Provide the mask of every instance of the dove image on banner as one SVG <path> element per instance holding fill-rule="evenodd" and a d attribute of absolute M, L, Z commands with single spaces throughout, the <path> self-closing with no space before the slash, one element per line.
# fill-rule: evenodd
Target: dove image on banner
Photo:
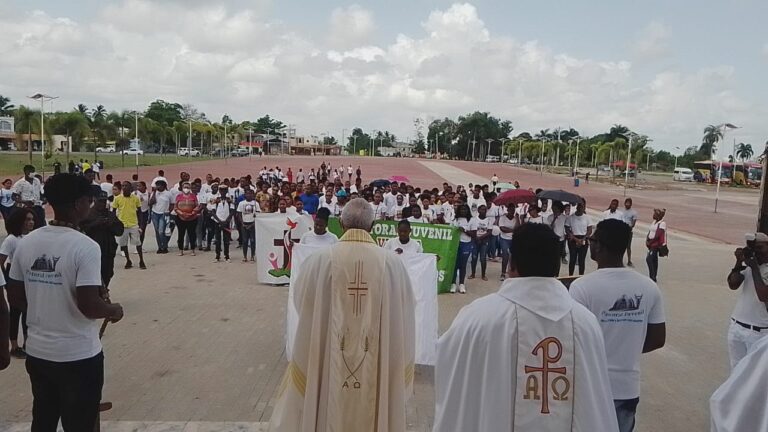
<path fill-rule="evenodd" d="M 268 284 L 288 284 L 290 279 L 292 249 L 294 245 L 293 229 L 298 225 L 291 218 L 292 214 L 271 213 L 260 215 L 256 218 L 256 266 L 258 282 Z M 295 237 L 297 241 L 301 237 Z"/>
<path fill-rule="evenodd" d="M 416 304 L 415 316 L 416 326 L 416 364 L 429 365 L 434 365 L 436 358 L 436 348 L 438 336 L 438 310 L 437 293 L 438 273 L 436 263 L 436 256 L 432 254 L 410 254 L 401 257 L 412 283 Z M 294 283 L 298 280 L 303 262 L 314 253 L 328 253 L 333 246 L 316 246 L 301 244 L 293 245 L 291 268 L 291 281 L 289 288 L 288 303 L 286 309 L 287 318 L 286 323 L 286 357 L 290 361 L 292 357 L 292 350 L 299 318 L 294 296 Z"/>

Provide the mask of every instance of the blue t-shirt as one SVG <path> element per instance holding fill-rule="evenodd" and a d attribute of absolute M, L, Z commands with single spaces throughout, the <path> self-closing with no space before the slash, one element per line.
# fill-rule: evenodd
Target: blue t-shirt
<path fill-rule="evenodd" d="M 0 190 L 0 205 L 4 206 L 5 207 L 12 207 L 14 204 L 13 195 L 13 191 L 9 189 L 7 190 L 3 188 L 1 189 Z"/>
<path fill-rule="evenodd" d="M 310 214 L 315 214 L 319 205 L 319 197 L 316 195 L 308 195 L 305 193 L 299 196 L 299 198 L 303 204 L 305 211 Z"/>

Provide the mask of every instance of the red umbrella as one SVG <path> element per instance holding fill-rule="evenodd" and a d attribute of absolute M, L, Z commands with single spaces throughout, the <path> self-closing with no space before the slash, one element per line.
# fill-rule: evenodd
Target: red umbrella
<path fill-rule="evenodd" d="M 408 183 L 410 182 L 408 178 L 404 176 L 396 175 L 394 175 L 390 177 L 389 180 L 393 182 L 404 183 L 402 182 Z"/>
<path fill-rule="evenodd" d="M 494 204 L 509 206 L 510 204 L 515 205 L 526 203 L 529 204 L 537 203 L 537 198 L 534 192 L 524 189 L 511 189 L 502 193 L 494 200 Z"/>

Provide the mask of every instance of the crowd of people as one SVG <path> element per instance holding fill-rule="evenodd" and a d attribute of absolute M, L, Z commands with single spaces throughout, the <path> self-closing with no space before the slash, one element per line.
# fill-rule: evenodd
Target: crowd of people
<path fill-rule="evenodd" d="M 656 208 L 646 239 L 649 278 L 625 267 L 631 265 L 631 244 L 638 217 L 631 200 L 612 200 L 596 224 L 586 212 L 586 202 L 539 201 L 516 205 L 496 205 L 496 175 L 488 185 L 464 185 L 423 188 L 403 182 L 363 181 L 360 167 L 332 167 L 324 162 L 317 170 L 263 168 L 255 176 L 193 178 L 184 171 L 172 186 L 162 170 L 149 183 L 137 177 L 116 181 L 110 174 L 100 183 L 92 169 L 53 176 L 44 185 L 32 166 L 25 167 L 23 179 L 3 182 L 2 205 L 8 236 L 0 246 L 0 266 L 6 279 L 10 311 L 1 300 L 0 321 L 0 367 L 8 366 L 3 352 L 26 360 L 35 399 L 32 428 L 52 431 L 60 417 L 65 430 L 92 430 L 103 381 L 103 357 L 95 320 L 120 321 L 123 307 L 109 301 L 109 287 L 118 250 L 125 258 L 125 269 L 132 269 L 134 252 L 140 269 L 146 269 L 144 242 L 148 226 L 153 225 L 158 254 L 167 254 L 174 232 L 179 256 L 215 252 L 214 262 L 230 262 L 230 243 L 235 241 L 246 264 L 255 260 L 255 222 L 261 212 L 313 215 L 315 228 L 297 238 L 297 242 L 334 245 L 334 253 L 310 256 L 296 288 L 300 317 L 295 354 L 286 376 L 286 385 L 303 391 L 283 393 L 272 420 L 275 430 L 313 430 L 342 425 L 341 430 L 404 430 L 404 408 L 413 379 L 414 298 L 397 254 L 422 253 L 422 244 L 410 238 L 412 223 L 455 225 L 461 237 L 450 292 L 467 293 L 466 280 L 488 278 L 488 262 L 501 262 L 501 290 L 464 308 L 439 342 L 436 372 L 436 431 L 482 431 L 546 428 L 570 418 L 571 426 L 546 430 L 633 430 L 639 397 L 640 355 L 664 346 L 665 320 L 662 296 L 656 284 L 659 257 L 668 254 L 665 210 Z M 331 333 L 339 331 L 324 315 L 339 314 L 349 330 L 339 335 L 342 348 L 334 368 L 346 362 L 344 350 L 369 353 L 369 339 L 378 344 L 377 355 L 388 361 L 357 366 L 363 370 L 317 370 L 331 339 L 314 339 L 313 323 L 323 322 Z M 385 306 L 346 311 L 321 306 L 335 298 L 333 283 L 365 260 L 367 299 Z M 768 292 L 753 271 L 758 259 L 741 251 L 728 282 L 734 289 L 751 282 L 759 298 Z M 369 234 L 376 220 L 398 220 L 398 235 L 379 248 Z M 556 279 L 567 262 L 569 276 L 584 275 L 587 253 L 599 269 L 571 283 L 569 296 Z M 752 240 L 760 262 L 768 262 L 768 235 Z M 541 371 L 562 359 L 560 388 Z M 326 229 L 330 217 L 338 217 L 345 232 L 340 239 Z M 537 362 L 544 365 L 520 376 L 516 363 Z M 376 387 L 382 373 L 406 377 Z M 348 386 L 377 394 L 368 398 L 343 391 Z M 55 397 L 64 387 L 78 393 L 76 400 Z M 315 308 L 301 308 L 307 296 L 317 296 Z M 55 218 L 46 224 L 44 205 L 51 205 Z M 559 399 L 551 399 L 544 387 L 550 385 Z M 545 416 L 544 401 L 558 416 Z M 46 288 L 54 285 L 66 288 L 57 293 Z M 522 403 L 506 387 L 525 396 Z M 301 414 L 313 405 L 314 417 Z"/>

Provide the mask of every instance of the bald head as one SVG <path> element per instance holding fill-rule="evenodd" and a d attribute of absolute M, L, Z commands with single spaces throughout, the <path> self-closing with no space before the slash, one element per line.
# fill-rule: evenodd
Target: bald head
<path fill-rule="evenodd" d="M 361 229 L 370 232 L 374 221 L 374 213 L 372 208 L 368 202 L 362 198 L 356 198 L 348 202 L 343 208 L 341 216 L 341 223 L 345 231 L 349 229 Z"/>

